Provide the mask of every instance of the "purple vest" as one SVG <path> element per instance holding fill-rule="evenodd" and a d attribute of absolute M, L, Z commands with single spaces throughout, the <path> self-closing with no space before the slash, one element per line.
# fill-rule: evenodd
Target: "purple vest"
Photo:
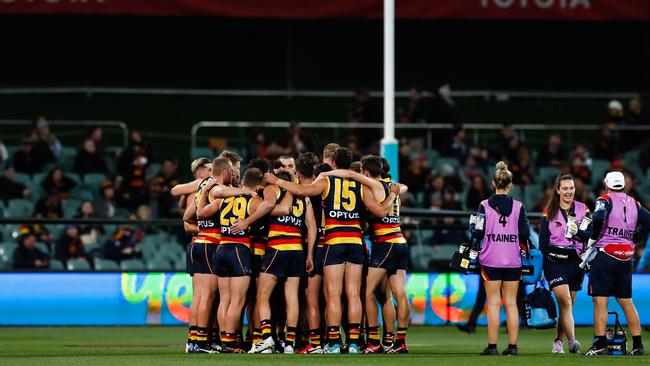
<path fill-rule="evenodd" d="M 622 192 L 611 192 L 606 195 L 609 196 L 612 207 L 612 209 L 608 216 L 607 220 L 602 229 L 600 237 L 595 247 L 601 248 L 609 244 L 634 244 L 633 239 L 637 224 L 638 209 L 636 200 Z"/>
<path fill-rule="evenodd" d="M 548 227 L 550 234 L 550 244 L 559 247 L 574 247 L 578 253 L 581 253 L 583 245 L 581 242 L 573 239 L 569 239 L 565 237 L 567 223 L 562 213 L 558 210 L 557 216 L 552 219 L 549 218 Z M 578 201 L 574 201 L 574 211 L 577 225 L 580 226 L 580 224 L 585 217 L 588 210 L 586 205 Z"/>
<path fill-rule="evenodd" d="M 485 211 L 485 220 L 484 237 L 482 243 L 482 248 L 479 254 L 479 263 L 484 266 L 498 268 L 517 268 L 522 267 L 518 233 L 518 223 L 522 205 L 519 201 L 513 199 L 513 205 L 511 215 L 504 217 L 489 205 L 487 200 L 482 201 L 481 204 Z"/>

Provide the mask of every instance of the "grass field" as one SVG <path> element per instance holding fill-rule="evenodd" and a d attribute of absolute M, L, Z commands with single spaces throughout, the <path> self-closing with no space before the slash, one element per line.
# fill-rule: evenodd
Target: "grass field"
<path fill-rule="evenodd" d="M 187 328 L 175 327 L 71 327 L 66 328 L 0 328 L 0 365 L 122 365 L 126 366 L 143 365 L 266 365 L 348 365 L 352 363 L 356 366 L 371 365 L 398 365 L 402 366 L 449 365 L 534 365 L 585 364 L 594 365 L 633 364 L 650 364 L 650 356 L 634 358 L 629 356 L 589 358 L 572 354 L 554 355 L 549 352 L 555 331 L 522 330 L 519 343 L 520 357 L 481 357 L 477 355 L 486 343 L 485 328 L 479 328 L 476 334 L 467 335 L 458 331 L 453 327 L 414 327 L 410 330 L 408 338 L 410 353 L 405 355 L 234 355 L 184 354 L 182 345 Z M 586 350 L 592 337 L 592 330 L 588 328 L 578 328 L 578 338 Z M 499 348 L 503 348 L 507 342 L 506 334 L 501 334 Z M 645 341 L 650 343 L 650 332 L 644 332 Z"/>

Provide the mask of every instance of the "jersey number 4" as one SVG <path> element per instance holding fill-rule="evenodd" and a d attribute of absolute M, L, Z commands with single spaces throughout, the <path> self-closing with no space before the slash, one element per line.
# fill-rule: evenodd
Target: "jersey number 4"
<path fill-rule="evenodd" d="M 505 227 L 507 223 L 507 217 L 502 215 L 502 217 L 501 215 L 498 221 L 503 227 Z"/>

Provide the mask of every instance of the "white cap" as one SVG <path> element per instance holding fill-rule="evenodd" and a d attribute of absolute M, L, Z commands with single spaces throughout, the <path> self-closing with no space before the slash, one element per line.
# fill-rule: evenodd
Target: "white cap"
<path fill-rule="evenodd" d="M 625 186 L 625 179 L 623 173 L 615 171 L 616 172 L 611 172 L 607 173 L 606 178 L 605 176 L 604 182 L 607 187 L 611 189 L 619 190 L 624 188 Z"/>
<path fill-rule="evenodd" d="M 617 100 L 611 100 L 608 104 L 608 109 L 623 110 L 623 106 L 621 102 Z"/>

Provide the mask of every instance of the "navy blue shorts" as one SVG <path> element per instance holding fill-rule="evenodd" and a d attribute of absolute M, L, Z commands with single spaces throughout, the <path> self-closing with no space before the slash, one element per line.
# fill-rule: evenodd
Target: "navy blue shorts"
<path fill-rule="evenodd" d="M 260 273 L 266 273 L 271 274 L 279 278 L 296 277 L 302 277 L 305 273 L 305 256 L 303 250 L 279 250 L 269 247 L 268 247 L 263 258 Z"/>
<path fill-rule="evenodd" d="M 632 298 L 632 284 L 633 260 L 622 261 L 614 258 L 603 252 L 598 252 L 596 256 L 591 263 L 591 269 L 589 275 L 589 296 L 624 298 L 622 299 Z"/>
<path fill-rule="evenodd" d="M 335 265 L 348 263 L 363 265 L 365 262 L 365 249 L 363 245 L 353 244 L 338 244 L 334 245 L 325 245 L 324 266 Z"/>
<path fill-rule="evenodd" d="M 261 270 L 263 259 L 263 255 L 260 255 L 252 254 L 251 259 L 251 275 L 256 278 L 258 277 Z"/>
<path fill-rule="evenodd" d="M 324 276 L 323 275 L 324 258 L 325 252 L 325 248 L 323 247 L 319 247 L 317 246 L 314 250 L 314 256 L 313 260 L 314 268 L 312 272 L 310 273 L 310 277 L 316 275 Z"/>
<path fill-rule="evenodd" d="M 187 251 L 186 268 L 186 272 L 192 275 L 195 274 L 216 274 L 214 263 L 214 254 L 218 245 L 216 244 L 194 243 L 189 243 Z"/>
<path fill-rule="evenodd" d="M 481 274 L 485 282 L 486 281 L 520 281 L 522 277 L 522 272 L 521 267 L 517 268 L 498 268 L 482 266 L 481 269 Z"/>
<path fill-rule="evenodd" d="M 251 255 L 250 250 L 245 244 L 220 244 L 215 252 L 214 257 L 215 273 L 221 277 L 232 277 L 251 276 Z"/>
<path fill-rule="evenodd" d="M 548 257 L 544 257 L 543 268 L 544 277 L 547 281 L 551 289 L 561 285 L 568 285 L 570 290 L 571 291 L 581 291 L 584 278 L 584 271 L 579 267 L 580 261 L 576 254 L 576 258 L 571 258 L 567 261 L 563 262 L 556 261 Z"/>
<path fill-rule="evenodd" d="M 408 246 L 405 244 L 383 243 L 373 243 L 369 263 L 369 268 L 376 268 L 385 269 L 389 275 L 395 274 L 399 270 L 405 270 L 408 268 L 409 254 Z"/>

